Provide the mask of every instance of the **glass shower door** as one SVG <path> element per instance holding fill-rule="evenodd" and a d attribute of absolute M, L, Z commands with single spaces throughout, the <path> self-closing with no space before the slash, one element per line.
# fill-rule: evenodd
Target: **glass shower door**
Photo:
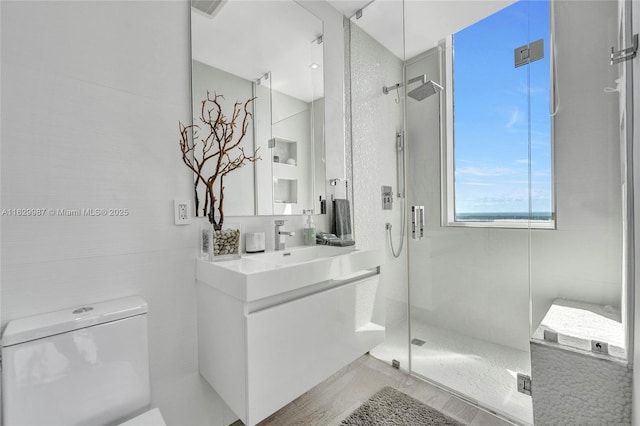
<path fill-rule="evenodd" d="M 424 239 L 409 239 L 410 339 L 411 369 L 413 373 L 503 416 L 521 423 L 532 424 L 531 398 L 518 391 L 518 374 L 529 375 L 529 250 L 530 98 L 528 65 L 514 67 L 514 49 L 529 45 L 529 2 L 521 1 L 460 31 L 439 46 L 406 60 L 406 77 L 424 74 L 445 86 L 442 94 L 420 101 L 406 98 L 408 205 L 425 206 Z M 421 2 L 405 2 L 408 45 L 419 23 L 409 18 L 420 16 Z"/>

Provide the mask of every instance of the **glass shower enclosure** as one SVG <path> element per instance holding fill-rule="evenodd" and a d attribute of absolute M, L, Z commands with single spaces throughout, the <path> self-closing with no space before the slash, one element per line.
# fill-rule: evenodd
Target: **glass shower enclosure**
<path fill-rule="evenodd" d="M 442 82 L 446 89 L 440 97 L 419 102 L 407 97 L 408 193 L 408 205 L 425 205 L 425 238 L 409 240 L 410 342 L 412 373 L 434 382 L 460 396 L 505 417 L 525 423 L 533 423 L 531 397 L 517 391 L 518 374 L 530 376 L 529 341 L 529 278 L 528 274 L 530 213 L 529 192 L 533 100 L 530 88 L 533 67 L 549 67 L 545 58 L 518 66 L 514 63 L 514 50 L 537 39 L 548 40 L 548 35 L 533 32 L 539 25 L 530 14 L 531 2 L 517 2 L 446 37 L 438 46 L 405 61 L 406 75 L 427 74 Z M 550 157 L 548 115 L 547 125 L 538 126 L 539 144 L 547 148 L 546 158 Z M 415 16 L 421 12 L 422 5 L 406 2 L 406 16 Z M 551 172 L 549 165 L 539 172 Z M 550 212 L 551 202 L 543 207 Z"/>
<path fill-rule="evenodd" d="M 531 374 L 530 339 L 551 307 L 566 300 L 599 305 L 621 324 L 622 358 L 626 357 L 626 260 L 628 246 L 626 181 L 627 143 L 624 137 L 624 82 L 618 82 L 624 65 L 610 66 L 608 56 L 594 53 L 618 44 L 615 24 L 594 30 L 596 20 L 618 21 L 619 13 L 617 2 L 518 1 L 482 2 L 462 20 L 448 2 L 372 2 L 347 22 L 346 31 L 350 75 L 351 137 L 354 170 L 361 161 L 396 185 L 394 208 L 377 219 L 388 224 L 374 236 L 386 239 L 388 260 L 383 271 L 387 314 L 387 340 L 370 354 L 518 424 L 534 424 L 529 378 Z M 355 209 L 367 202 L 365 193 L 377 191 L 374 179 L 364 179 L 354 171 Z M 445 88 L 427 96 L 415 95 L 428 80 Z M 356 214 L 356 227 L 371 220 Z"/>

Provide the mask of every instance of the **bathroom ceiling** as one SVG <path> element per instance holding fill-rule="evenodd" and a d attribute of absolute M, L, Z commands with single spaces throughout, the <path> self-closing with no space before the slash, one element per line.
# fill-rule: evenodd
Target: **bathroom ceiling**
<path fill-rule="evenodd" d="M 409 59 L 437 45 L 440 40 L 482 19 L 515 2 L 515 0 L 405 0 L 404 5 L 404 10 L 406 34 L 406 55 L 403 48 L 403 0 L 376 0 L 372 2 L 368 0 L 327 0 L 331 5 L 349 18 L 359 9 L 364 7 L 362 17 L 358 19 L 352 18 L 356 24 L 401 59 Z"/>

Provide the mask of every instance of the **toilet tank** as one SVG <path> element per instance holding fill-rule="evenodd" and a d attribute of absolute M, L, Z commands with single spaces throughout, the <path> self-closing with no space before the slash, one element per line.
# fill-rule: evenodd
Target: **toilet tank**
<path fill-rule="evenodd" d="M 141 297 L 128 297 L 121 299 L 18 319 L 10 322 L 2 335 L 2 417 L 4 426 L 23 425 L 104 425 L 116 423 L 144 411 L 149 406 L 150 398 L 147 332 L 147 304 Z"/>

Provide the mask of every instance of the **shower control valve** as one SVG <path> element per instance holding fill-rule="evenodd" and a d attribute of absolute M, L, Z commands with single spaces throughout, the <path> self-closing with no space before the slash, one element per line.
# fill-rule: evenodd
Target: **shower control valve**
<path fill-rule="evenodd" d="M 385 210 L 391 210 L 393 205 L 393 196 L 392 187 L 390 186 L 382 186 L 382 209 Z"/>

